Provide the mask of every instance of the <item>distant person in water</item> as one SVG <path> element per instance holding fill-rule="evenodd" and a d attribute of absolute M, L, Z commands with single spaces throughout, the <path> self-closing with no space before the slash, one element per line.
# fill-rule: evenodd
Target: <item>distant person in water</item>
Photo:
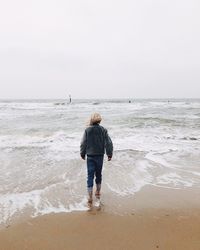
<path fill-rule="evenodd" d="M 100 201 L 100 194 L 102 178 L 102 172 L 103 162 L 105 151 L 109 161 L 111 160 L 113 153 L 113 144 L 111 139 L 108 134 L 107 130 L 103 126 L 99 125 L 102 119 L 99 113 L 95 113 L 91 115 L 89 126 L 85 129 L 81 143 L 80 148 L 80 155 L 84 161 L 87 154 L 87 177 L 88 199 L 88 206 L 91 207 L 93 200 L 93 186 L 94 178 L 95 176 L 96 188 L 95 195 L 98 201 Z"/>

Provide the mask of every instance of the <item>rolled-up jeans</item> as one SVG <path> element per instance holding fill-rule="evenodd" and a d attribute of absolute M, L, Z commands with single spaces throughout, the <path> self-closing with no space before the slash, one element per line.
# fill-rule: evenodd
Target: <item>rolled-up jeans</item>
<path fill-rule="evenodd" d="M 89 192 L 91 192 L 93 188 L 94 175 L 96 177 L 95 179 L 96 185 L 101 184 L 102 180 L 102 171 L 104 155 L 87 155 L 87 187 Z"/>

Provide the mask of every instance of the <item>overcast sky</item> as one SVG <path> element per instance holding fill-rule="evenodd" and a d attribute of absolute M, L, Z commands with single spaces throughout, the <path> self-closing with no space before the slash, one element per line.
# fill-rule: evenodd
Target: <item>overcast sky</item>
<path fill-rule="evenodd" d="M 178 98 L 185 97 L 200 98 L 200 0 L 100 0 L 16 0 L 1 1 L 0 16 L 0 98 L 66 98 L 70 93 L 75 98 Z"/>

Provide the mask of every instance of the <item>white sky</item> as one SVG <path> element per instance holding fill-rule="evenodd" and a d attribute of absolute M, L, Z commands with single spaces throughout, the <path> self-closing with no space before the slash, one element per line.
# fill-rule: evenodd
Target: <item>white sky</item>
<path fill-rule="evenodd" d="M 0 98 L 66 98 L 70 93 L 75 98 L 165 98 L 200 97 L 200 0 L 120 0 L 103 0 L 99 1 L 93 0 L 7 0 L 1 2 L 0 15 Z"/>

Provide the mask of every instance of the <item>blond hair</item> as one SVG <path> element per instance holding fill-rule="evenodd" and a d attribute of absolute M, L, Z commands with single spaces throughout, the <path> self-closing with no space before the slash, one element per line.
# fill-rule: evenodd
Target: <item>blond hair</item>
<path fill-rule="evenodd" d="M 93 113 L 90 118 L 89 125 L 99 124 L 101 122 L 102 118 L 100 114 L 98 113 Z"/>

